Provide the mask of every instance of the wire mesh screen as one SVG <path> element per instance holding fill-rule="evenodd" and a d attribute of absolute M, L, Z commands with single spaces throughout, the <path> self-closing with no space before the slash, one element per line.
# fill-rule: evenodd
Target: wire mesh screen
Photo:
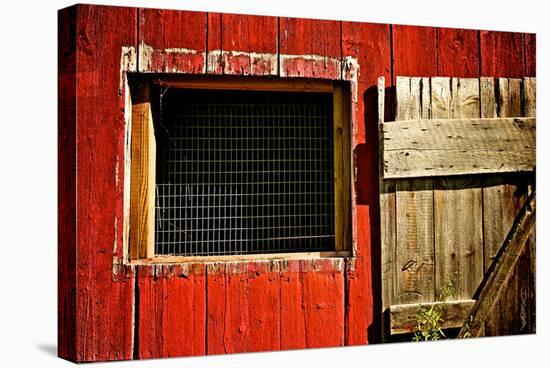
<path fill-rule="evenodd" d="M 169 89 L 160 93 L 160 125 L 157 129 L 157 151 L 156 222 L 155 246 L 156 254 L 169 255 L 226 255 L 334 250 L 333 130 L 332 99 L 331 94 L 234 91 L 196 91 Z"/>

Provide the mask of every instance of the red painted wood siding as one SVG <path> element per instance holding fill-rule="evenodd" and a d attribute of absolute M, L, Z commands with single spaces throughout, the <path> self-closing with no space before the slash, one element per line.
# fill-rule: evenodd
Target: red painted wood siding
<path fill-rule="evenodd" d="M 525 34 L 286 18 L 82 5 L 60 11 L 59 62 L 59 354 L 67 359 L 82 361 L 146 358 L 361 344 L 379 341 L 380 291 L 380 256 L 378 206 L 376 78 L 385 75 L 389 97 L 396 75 L 431 76 L 535 76 L 535 35 Z M 353 103 L 353 149 L 356 167 L 354 213 L 356 257 L 347 260 L 273 261 L 167 266 L 113 266 L 123 258 L 124 86 L 121 82 L 121 51 L 124 46 L 135 49 L 140 72 L 204 73 L 242 75 L 276 74 L 282 77 L 308 77 L 351 80 L 358 94 Z M 355 61 L 359 68 L 356 76 L 348 66 Z"/>

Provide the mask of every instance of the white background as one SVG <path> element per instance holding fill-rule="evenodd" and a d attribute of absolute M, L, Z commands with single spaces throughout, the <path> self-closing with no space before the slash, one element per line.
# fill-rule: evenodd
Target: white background
<path fill-rule="evenodd" d="M 0 12 L 0 91 L 2 95 L 0 117 L 0 253 L 0 367 L 24 366 L 35 367 L 69 366 L 68 362 L 56 358 L 57 190 L 57 85 L 57 9 L 70 5 L 69 1 L 3 2 Z M 120 367 L 199 367 L 212 367 L 222 365 L 230 367 L 279 367 L 293 366 L 340 367 L 346 365 L 357 367 L 391 366 L 412 367 L 422 366 L 463 367 L 485 364 L 501 367 L 535 365 L 547 365 L 550 347 L 545 285 L 549 285 L 549 271 L 543 266 L 550 261 L 545 250 L 549 233 L 547 226 L 548 178 L 544 157 L 548 154 L 548 127 L 546 103 L 549 65 L 548 61 L 549 13 L 540 2 L 523 0 L 507 1 L 462 0 L 453 2 L 380 0 L 375 2 L 342 0 L 329 1 L 271 0 L 245 1 L 104 1 L 91 3 L 315 18 L 503 30 L 537 33 L 538 125 L 538 200 L 537 279 L 538 313 L 537 336 L 511 337 L 428 343 L 415 343 L 263 353 L 118 363 L 107 364 Z"/>

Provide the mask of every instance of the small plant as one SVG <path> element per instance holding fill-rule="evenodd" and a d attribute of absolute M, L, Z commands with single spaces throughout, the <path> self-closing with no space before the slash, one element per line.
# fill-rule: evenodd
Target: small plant
<path fill-rule="evenodd" d="M 459 275 L 456 271 L 451 280 L 446 281 L 440 289 L 436 302 L 427 307 L 420 305 L 418 307 L 416 322 L 417 322 L 414 332 L 413 341 L 435 341 L 446 337 L 442 328 L 444 320 L 442 317 L 447 305 L 446 300 L 456 292 L 456 287 Z"/>
<path fill-rule="evenodd" d="M 472 330 L 474 325 L 473 316 L 470 315 L 468 319 L 465 323 L 464 325 L 464 329 L 465 333 L 463 334 L 461 338 L 469 338 L 473 337 Z"/>

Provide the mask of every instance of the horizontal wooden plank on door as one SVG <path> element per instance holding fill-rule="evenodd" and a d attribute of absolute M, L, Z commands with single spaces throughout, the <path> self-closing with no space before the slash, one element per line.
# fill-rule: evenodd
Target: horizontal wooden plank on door
<path fill-rule="evenodd" d="M 429 309 L 437 304 L 443 306 L 442 321 L 442 329 L 462 327 L 465 318 L 476 301 L 469 299 L 467 300 L 450 301 L 444 302 L 420 303 L 394 305 L 390 307 L 390 330 L 392 334 L 412 333 L 417 326 L 418 322 L 418 314 L 419 308 Z"/>
<path fill-rule="evenodd" d="M 499 119 L 436 119 L 388 123 L 383 125 L 383 143 L 384 178 L 389 179 L 413 177 L 458 175 L 526 171 L 532 171 L 535 165 L 535 132 L 536 118 L 503 118 Z"/>

